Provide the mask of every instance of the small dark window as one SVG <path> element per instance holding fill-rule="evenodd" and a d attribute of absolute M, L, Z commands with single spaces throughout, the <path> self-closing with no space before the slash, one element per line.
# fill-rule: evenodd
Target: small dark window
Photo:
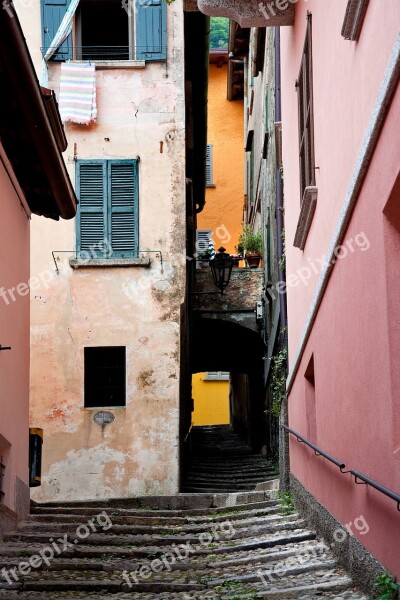
<path fill-rule="evenodd" d="M 305 188 L 311 186 L 315 186 L 315 169 L 314 146 L 314 127 L 313 104 L 313 84 L 312 61 L 312 18 L 310 13 L 307 18 L 307 29 L 299 76 L 296 85 L 298 93 L 299 129 L 299 145 L 301 200 L 303 199 Z"/>
<path fill-rule="evenodd" d="M 126 404 L 126 347 L 86 347 L 84 350 L 84 404 L 86 408 L 101 407 L 124 407 Z"/>

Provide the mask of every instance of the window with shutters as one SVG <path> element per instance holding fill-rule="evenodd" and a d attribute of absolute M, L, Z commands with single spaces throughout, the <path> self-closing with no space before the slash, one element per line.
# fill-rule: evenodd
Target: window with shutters
<path fill-rule="evenodd" d="M 84 160 L 77 162 L 77 177 L 76 188 L 79 204 L 77 219 L 77 247 L 78 255 L 83 258 L 123 258 L 136 257 L 138 252 L 138 183 L 137 160 Z"/>
<path fill-rule="evenodd" d="M 126 349 L 123 345 L 113 347 L 88 347 L 84 348 L 84 404 L 85 408 L 113 407 L 124 407 L 126 404 Z"/>
<path fill-rule="evenodd" d="M 196 230 L 196 251 L 198 255 L 209 251 L 213 247 L 212 234 L 212 230 Z"/>
<path fill-rule="evenodd" d="M 213 145 L 211 144 L 207 144 L 206 151 L 206 186 L 209 187 L 215 187 L 215 185 L 213 179 Z"/>
<path fill-rule="evenodd" d="M 313 83 L 312 60 L 312 19 L 311 14 L 308 14 L 306 36 L 299 75 L 296 85 L 298 96 L 299 134 L 299 152 L 301 200 L 303 200 L 305 189 L 311 186 L 315 186 L 315 169 L 314 146 L 314 127 L 313 104 Z"/>
<path fill-rule="evenodd" d="M 230 377 L 230 372 L 217 371 L 215 372 L 206 372 L 205 378 L 204 381 L 229 381 Z"/>
<path fill-rule="evenodd" d="M 74 19 L 74 45 L 72 45 L 72 31 L 51 59 L 59 61 L 70 59 L 85 60 L 124 60 L 161 61 L 166 59 L 167 40 L 166 3 L 162 0 L 121 0 L 90 0 L 80 0 Z M 68 7 L 70 0 L 41 0 L 43 54 L 50 47 Z"/>

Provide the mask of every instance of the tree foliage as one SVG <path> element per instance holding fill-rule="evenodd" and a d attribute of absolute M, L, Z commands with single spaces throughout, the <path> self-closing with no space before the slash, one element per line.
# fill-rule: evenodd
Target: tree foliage
<path fill-rule="evenodd" d="M 224 17 L 212 17 L 211 20 L 210 43 L 210 49 L 228 48 L 229 30 L 229 19 Z"/>

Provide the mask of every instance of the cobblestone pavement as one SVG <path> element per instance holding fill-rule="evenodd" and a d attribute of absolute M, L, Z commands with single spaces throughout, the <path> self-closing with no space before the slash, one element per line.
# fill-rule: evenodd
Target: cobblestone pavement
<path fill-rule="evenodd" d="M 69 504 L 50 504 L 34 506 L 30 517 L 17 532 L 6 534 L 4 543 L 0 545 L 0 600 L 95 600 L 207 600 L 273 598 L 285 600 L 292 598 L 305 600 L 327 598 L 350 600 L 366 600 L 367 596 L 356 590 L 347 574 L 338 567 L 329 549 L 296 513 L 284 515 L 273 491 L 255 491 L 232 494 L 184 494 L 171 498 L 145 498 Z"/>

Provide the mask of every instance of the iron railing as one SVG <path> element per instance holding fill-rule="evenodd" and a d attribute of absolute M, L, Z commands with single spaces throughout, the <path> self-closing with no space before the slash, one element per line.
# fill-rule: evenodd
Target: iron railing
<path fill-rule="evenodd" d="M 82 46 L 73 46 L 71 49 L 73 60 L 81 60 L 104 61 L 116 60 L 120 61 L 133 60 L 146 60 L 149 56 L 154 55 L 160 56 L 161 61 L 166 54 L 166 46 L 134 46 L 124 45 L 118 46 L 114 45 L 110 46 L 102 45 L 86 45 Z M 58 57 L 59 48 L 49 46 L 41 47 L 41 51 L 44 56 L 49 49 L 54 49 L 56 57 Z"/>
<path fill-rule="evenodd" d="M 330 455 L 314 444 L 309 440 L 294 430 L 282 424 L 282 429 L 296 437 L 298 441 L 304 443 L 311 448 L 312 448 L 317 456 L 322 456 L 337 466 L 343 474 L 350 473 L 354 478 L 355 484 L 368 485 L 395 501 L 397 504 L 397 510 L 400 511 L 400 495 L 367 476 L 359 471 L 352 469 L 344 471 L 346 464 Z"/>

